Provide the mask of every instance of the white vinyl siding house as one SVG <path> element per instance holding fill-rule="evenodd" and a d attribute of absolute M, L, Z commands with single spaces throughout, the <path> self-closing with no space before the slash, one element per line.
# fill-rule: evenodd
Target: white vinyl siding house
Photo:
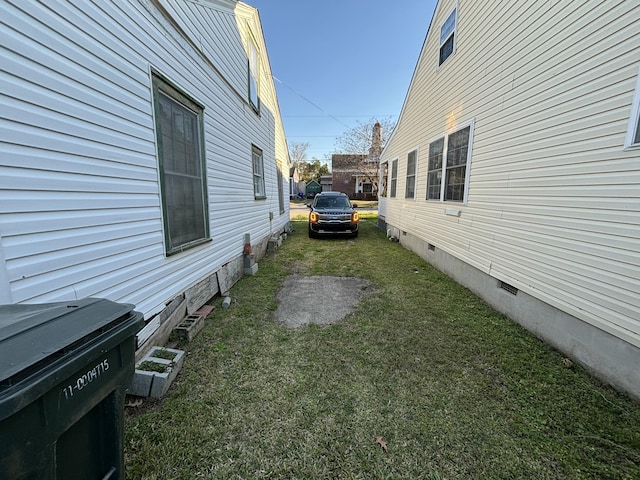
<path fill-rule="evenodd" d="M 257 256 L 265 250 L 269 237 L 288 228 L 289 217 L 282 200 L 289 158 L 258 14 L 253 7 L 231 0 L 188 1 L 184 0 L 127 0 L 81 4 L 59 2 L 54 9 L 41 2 L 4 1 L 0 53 L 4 79 L 0 99 L 3 122 L 0 139 L 0 300 L 4 303 L 39 303 L 70 300 L 93 296 L 133 304 L 148 319 L 163 310 L 168 302 L 223 270 L 235 278 L 239 261 L 241 275 L 245 235 L 249 235 Z M 262 150 L 261 200 L 254 197 L 253 147 Z M 260 88 L 260 111 L 253 107 L 250 77 Z M 258 47 L 257 65 L 250 63 L 250 42 Z"/>
<path fill-rule="evenodd" d="M 640 398 L 640 245 L 640 147 L 638 143 L 640 47 L 640 7 L 633 2 L 513 2 L 502 0 L 488 4 L 466 0 L 440 0 L 437 5 L 397 125 L 382 154 L 381 162 L 399 158 L 399 171 L 406 170 L 406 151 L 418 147 L 416 198 L 411 203 L 402 198 L 380 198 L 379 215 L 390 234 L 483 297 L 487 301 L 615 385 Z M 455 51 L 439 69 L 435 61 L 443 45 L 442 31 L 455 10 Z M 403 177 L 398 177 L 398 189 L 405 188 Z M 456 148 L 453 158 L 447 151 Z"/>

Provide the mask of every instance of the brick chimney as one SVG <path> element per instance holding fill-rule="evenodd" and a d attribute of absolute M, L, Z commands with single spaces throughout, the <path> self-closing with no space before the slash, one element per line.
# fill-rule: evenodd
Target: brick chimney
<path fill-rule="evenodd" d="M 371 160 L 379 160 L 380 155 L 382 151 L 382 125 L 377 121 L 373 127 L 372 141 L 372 145 L 369 150 L 369 156 Z"/>

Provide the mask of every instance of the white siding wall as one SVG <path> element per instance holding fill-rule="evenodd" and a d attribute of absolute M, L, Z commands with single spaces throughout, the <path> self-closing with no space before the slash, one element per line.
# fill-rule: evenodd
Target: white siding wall
<path fill-rule="evenodd" d="M 246 104 L 247 61 L 232 10 L 205 7 L 194 2 L 165 2 L 182 9 L 179 15 L 198 15 L 208 28 L 183 29 L 194 38 L 184 39 L 150 2 L 133 0 L 117 2 L 1 2 L 0 9 L 2 92 L 0 99 L 0 259 L 4 256 L 0 281 L 3 301 L 13 303 L 58 301 L 93 296 L 133 303 L 148 316 L 160 310 L 166 301 L 241 253 L 246 232 L 256 241 L 285 226 L 288 216 L 279 216 L 274 140 L 276 127 L 282 129 L 276 108 L 264 108 L 259 116 Z M 152 66 L 205 106 L 205 143 L 208 172 L 209 212 L 212 242 L 167 258 L 164 253 L 162 212 L 159 192 L 150 71 Z M 264 149 L 267 200 L 253 200 L 251 143 Z M 269 212 L 275 212 L 274 221 L 269 220 Z"/>
<path fill-rule="evenodd" d="M 439 2 L 397 127 L 384 152 L 382 161 L 399 158 L 397 197 L 386 200 L 386 222 L 416 236 L 492 276 L 635 345 L 640 347 L 640 149 L 623 150 L 640 61 L 640 3 L 627 1 L 583 1 L 481 2 L 448 0 Z M 449 129 L 474 119 L 475 125 L 468 204 L 425 201 L 429 142 Z M 456 3 L 459 10 L 455 53 L 438 68 L 439 28 Z M 416 200 L 404 201 L 407 151 L 419 145 Z M 445 208 L 460 209 L 460 217 L 444 215 Z"/>

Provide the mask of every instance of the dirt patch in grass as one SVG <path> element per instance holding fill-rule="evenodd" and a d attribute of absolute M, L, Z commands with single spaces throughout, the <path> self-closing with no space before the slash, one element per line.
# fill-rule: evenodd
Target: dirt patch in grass
<path fill-rule="evenodd" d="M 276 314 L 276 320 L 290 327 L 295 328 L 310 324 L 329 325 L 341 320 L 354 310 L 361 298 L 373 290 L 373 286 L 368 280 L 351 277 L 290 275 L 286 279 L 277 297 L 279 304 Z"/>

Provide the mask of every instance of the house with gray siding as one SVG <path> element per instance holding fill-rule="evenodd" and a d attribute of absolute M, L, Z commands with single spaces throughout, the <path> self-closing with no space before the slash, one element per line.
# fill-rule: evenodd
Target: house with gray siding
<path fill-rule="evenodd" d="M 460 282 L 498 309 L 607 382 L 640 399 L 640 169 L 640 3 L 621 0 L 602 2 L 539 0 L 532 2 L 440 0 L 436 6 L 396 128 L 381 154 L 381 183 L 387 187 L 379 202 L 380 223 L 393 238 Z"/>
<path fill-rule="evenodd" d="M 243 274 L 243 253 L 250 247 L 257 260 L 264 254 L 268 240 L 288 228 L 289 217 L 287 196 L 290 161 L 258 12 L 254 7 L 232 0 L 124 0 L 116 2 L 28 2 L 9 0 L 2 4 L 0 58 L 2 65 L 0 151 L 0 304 L 46 303 L 96 297 L 132 304 L 149 320 L 170 308 L 191 314 L 218 291 L 225 291 Z"/>

